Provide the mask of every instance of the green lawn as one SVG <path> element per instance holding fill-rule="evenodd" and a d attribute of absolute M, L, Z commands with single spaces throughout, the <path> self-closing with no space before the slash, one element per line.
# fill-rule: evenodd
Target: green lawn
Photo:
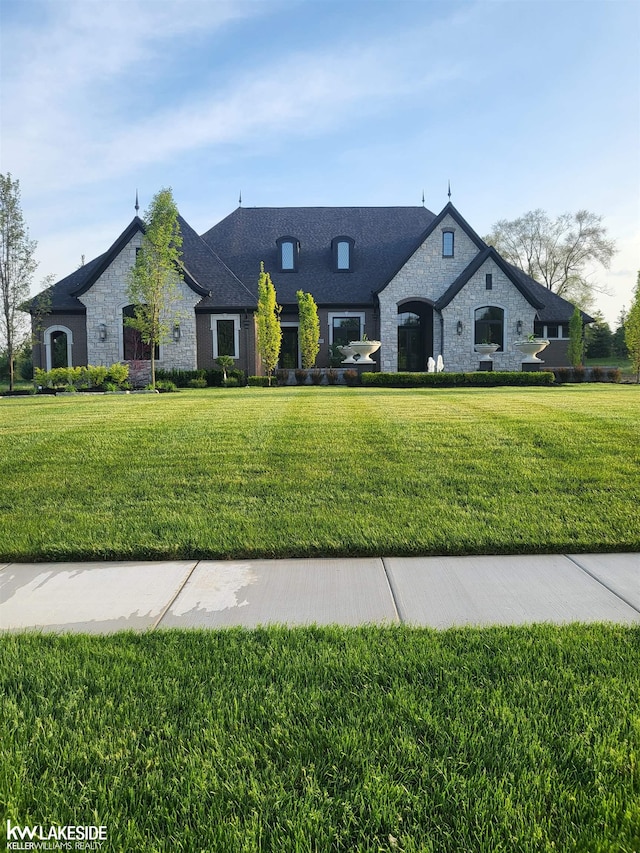
<path fill-rule="evenodd" d="M 0 637 L 0 712 L 5 733 L 0 761 L 0 801 L 5 817 L 18 825 L 106 824 L 105 851 L 193 851 L 232 853 L 427 851 L 434 853 L 522 853 L 568 851 L 627 853 L 640 849 L 640 629 L 578 625 L 438 632 L 401 628 L 261 630 L 252 631 L 127 633 L 108 637 L 26 635 Z"/>
<path fill-rule="evenodd" d="M 553 388 L 438 389 L 292 388 L 211 389 L 163 395 L 89 396 L 6 398 L 0 399 L 0 560 L 267 557 L 317 555 L 395 555 L 640 550 L 639 386 L 594 385 Z"/>

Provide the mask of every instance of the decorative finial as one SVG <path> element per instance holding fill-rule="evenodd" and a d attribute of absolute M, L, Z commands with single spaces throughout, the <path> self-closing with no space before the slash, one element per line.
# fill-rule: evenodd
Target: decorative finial
<path fill-rule="evenodd" d="M 135 207 L 136 215 L 137 216 L 138 215 L 139 207 L 138 194 L 138 190 L 136 189 Z"/>
<path fill-rule="evenodd" d="M 422 205 L 424 208 L 425 202 L 425 193 L 423 188 L 422 195 Z"/>
<path fill-rule="evenodd" d="M 242 195 L 240 190 L 239 197 L 239 206 L 243 205 L 242 204 Z"/>
<path fill-rule="evenodd" d="M 448 195 L 449 201 L 451 198 L 451 194 L 450 179 L 448 182 Z"/>

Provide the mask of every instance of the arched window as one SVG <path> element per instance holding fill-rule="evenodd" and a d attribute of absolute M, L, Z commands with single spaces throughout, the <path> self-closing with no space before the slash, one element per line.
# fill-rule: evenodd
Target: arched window
<path fill-rule="evenodd" d="M 279 238 L 276 242 L 278 249 L 279 272 L 296 272 L 298 268 L 299 242 L 296 238 L 287 236 Z"/>
<path fill-rule="evenodd" d="M 499 351 L 502 351 L 504 346 L 504 310 L 496 306 L 485 306 L 475 310 L 474 323 L 475 327 L 474 344 L 493 343 L 499 345 Z"/>
<path fill-rule="evenodd" d="M 140 332 L 126 323 L 127 319 L 135 317 L 135 305 L 129 305 L 122 308 L 123 322 L 123 361 L 151 360 L 151 350 L 150 345 L 143 342 Z M 155 346 L 155 359 L 159 359 L 159 345 Z"/>
<path fill-rule="evenodd" d="M 442 253 L 443 257 L 454 257 L 454 232 L 450 230 L 442 231 Z"/>
<path fill-rule="evenodd" d="M 333 266 L 335 272 L 348 272 L 352 271 L 353 265 L 353 247 L 355 242 L 352 238 L 345 236 L 333 238 L 332 243 Z"/>

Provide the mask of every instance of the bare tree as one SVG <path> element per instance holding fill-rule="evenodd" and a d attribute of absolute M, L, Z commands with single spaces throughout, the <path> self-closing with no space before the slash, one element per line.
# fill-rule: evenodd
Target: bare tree
<path fill-rule="evenodd" d="M 21 306 L 29 297 L 32 278 L 37 266 L 35 258 L 36 241 L 30 240 L 21 209 L 19 181 L 9 174 L 0 176 L 0 297 L 2 301 L 2 309 L 0 317 L 0 332 L 4 338 L 7 351 L 9 370 L 9 389 L 14 390 L 15 357 L 18 349 L 27 333 L 27 324 Z"/>
<path fill-rule="evenodd" d="M 494 246 L 505 259 L 560 296 L 584 308 L 592 302 L 594 292 L 608 293 L 607 288 L 590 280 L 588 268 L 596 263 L 608 270 L 616 250 L 614 241 L 607 238 L 607 229 L 602 224 L 602 217 L 585 210 L 580 210 L 576 213 L 565 213 L 552 220 L 545 211 L 537 208 L 512 221 L 502 220 L 495 223 L 491 233 L 483 239 Z"/>

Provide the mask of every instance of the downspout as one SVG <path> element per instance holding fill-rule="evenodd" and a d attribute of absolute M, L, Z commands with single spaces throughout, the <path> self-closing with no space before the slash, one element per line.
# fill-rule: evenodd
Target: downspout
<path fill-rule="evenodd" d="M 444 345 L 444 320 L 443 315 L 441 310 L 435 309 L 438 310 L 440 322 L 440 355 L 442 355 L 443 361 L 445 360 Z"/>

